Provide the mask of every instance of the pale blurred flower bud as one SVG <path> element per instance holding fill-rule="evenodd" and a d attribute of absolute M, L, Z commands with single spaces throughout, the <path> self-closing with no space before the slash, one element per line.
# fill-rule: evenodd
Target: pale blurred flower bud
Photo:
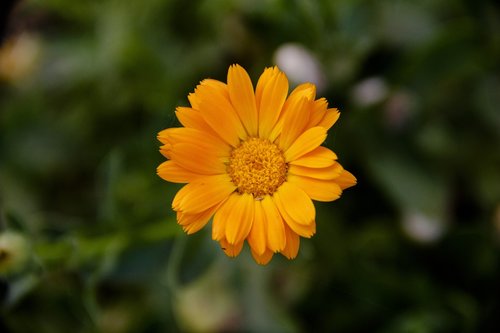
<path fill-rule="evenodd" d="M 411 238 L 419 242 L 424 243 L 431 243 L 437 241 L 443 234 L 445 230 L 445 227 L 441 221 L 437 219 L 427 215 L 421 212 L 408 212 L 403 216 L 402 223 L 402 228 L 405 233 Z"/>
<path fill-rule="evenodd" d="M 387 97 L 389 90 L 386 83 L 382 78 L 378 77 L 371 77 L 363 80 L 358 83 L 353 87 L 352 92 L 352 96 L 353 102 L 357 105 L 361 107 L 368 107 L 381 102 Z"/>
<path fill-rule="evenodd" d="M 284 72 L 285 72 L 288 78 L 293 84 L 297 84 L 305 82 L 309 82 L 315 84 L 318 91 L 322 91 L 325 86 L 325 79 L 319 63 L 314 54 L 303 46 L 295 43 L 287 43 L 282 45 L 275 51 L 274 60 L 277 66 Z"/>
<path fill-rule="evenodd" d="M 19 233 L 10 231 L 5 231 L 0 233 L 0 275 L 5 275 L 17 272 L 24 267 L 29 257 L 29 248 L 27 239 Z"/>

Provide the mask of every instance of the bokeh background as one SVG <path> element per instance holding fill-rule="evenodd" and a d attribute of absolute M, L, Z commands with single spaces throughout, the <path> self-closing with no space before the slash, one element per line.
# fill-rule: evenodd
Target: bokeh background
<path fill-rule="evenodd" d="M 264 332 L 500 332 L 500 6 L 493 0 L 388 1 L 350 0 L 148 0 L 136 1 L 2 0 L 0 69 L 0 332 Z M 302 242 L 297 260 L 289 261 L 277 255 L 267 267 L 255 265 L 247 248 L 237 259 L 227 258 L 210 236 L 209 228 L 188 238 L 176 224 L 170 203 L 179 185 L 163 182 L 154 171 L 163 158 L 158 152 L 157 131 L 179 125 L 173 114 L 176 106 L 187 105 L 187 95 L 200 80 L 209 77 L 225 81 L 227 69 L 234 62 L 246 67 L 255 83 L 265 66 L 280 65 L 294 86 L 307 80 L 316 83 L 320 95 L 343 112 L 325 143 L 339 155 L 341 163 L 358 177 L 358 184 L 333 203 L 317 203 L 317 235 Z"/>

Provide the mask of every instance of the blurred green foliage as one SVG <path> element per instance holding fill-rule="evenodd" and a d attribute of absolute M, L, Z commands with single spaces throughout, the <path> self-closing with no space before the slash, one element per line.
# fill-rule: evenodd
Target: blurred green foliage
<path fill-rule="evenodd" d="M 258 0 L 184 0 L 102 1 L 25 0 L 14 3 L 0 53 L 0 225 L 3 234 L 14 232 L 29 243 L 0 242 L 0 261 L 18 261 L 0 272 L 0 332 L 160 332 L 183 331 L 317 332 L 500 332 L 500 7 L 493 1 Z M 344 113 L 325 143 L 337 152 L 343 165 L 357 176 L 359 183 L 336 202 L 317 204 L 318 235 L 302 242 L 298 259 L 290 261 L 277 257 L 265 268 L 255 265 L 246 249 L 236 260 L 225 257 L 206 229 L 188 238 L 177 225 L 169 203 L 180 186 L 164 182 L 154 174 L 161 160 L 155 135 L 161 129 L 178 125 L 173 113 L 176 105 L 187 105 L 187 95 L 203 77 L 224 80 L 229 64 L 239 63 L 247 69 L 255 82 L 264 68 L 276 62 L 275 52 L 288 42 L 305 49 L 319 68 L 323 82 L 319 94 Z"/>

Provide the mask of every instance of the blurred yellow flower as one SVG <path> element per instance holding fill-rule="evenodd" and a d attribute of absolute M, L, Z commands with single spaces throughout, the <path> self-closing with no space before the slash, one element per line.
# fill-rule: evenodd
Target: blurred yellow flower
<path fill-rule="evenodd" d="M 157 170 L 159 176 L 170 182 L 187 183 L 176 195 L 172 205 L 177 214 L 177 221 L 189 235 L 204 227 L 213 215 L 212 238 L 217 241 L 228 256 L 234 257 L 239 254 L 246 239 L 256 263 L 267 264 L 275 253 L 280 253 L 290 259 L 297 256 L 301 237 L 310 238 L 316 231 L 315 208 L 311 200 L 330 201 L 338 199 L 344 189 L 357 183 L 355 177 L 338 163 L 336 154 L 322 145 L 328 131 L 340 116 L 337 109 L 329 108 L 325 98 L 315 99 L 316 89 L 312 83 L 301 84 L 288 95 L 288 79 L 277 67 L 265 69 L 254 89 L 248 74 L 240 65 L 233 65 L 229 69 L 226 83 L 210 79 L 203 80 L 188 97 L 191 107 L 177 107 L 176 117 L 184 127 L 165 129 L 157 135 L 162 144 L 160 151 L 168 160 L 162 163 Z"/>

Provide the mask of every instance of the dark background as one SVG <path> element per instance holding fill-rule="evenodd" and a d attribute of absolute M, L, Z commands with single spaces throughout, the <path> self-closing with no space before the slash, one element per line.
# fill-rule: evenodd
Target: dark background
<path fill-rule="evenodd" d="M 0 241 L 0 332 L 150 332 L 201 331 L 297 332 L 500 332 L 500 7 L 493 1 L 415 1 L 197 0 L 90 1 L 30 0 L 1 3 L 0 96 L 0 222 L 2 230 Z M 357 177 L 358 184 L 333 203 L 317 203 L 317 235 L 302 242 L 298 258 L 291 262 L 277 255 L 267 267 L 254 264 L 247 247 L 237 259 L 228 259 L 211 239 L 209 228 L 188 238 L 176 224 L 170 203 L 179 186 L 165 182 L 155 175 L 156 166 L 164 160 L 158 152 L 157 131 L 178 125 L 173 112 L 177 105 L 187 105 L 187 96 L 200 80 L 209 77 L 225 81 L 227 69 L 234 62 L 246 67 L 255 83 L 265 67 L 277 64 L 289 75 L 291 86 L 309 80 L 318 84 L 318 93 L 343 112 L 325 143 L 339 155 L 342 165 Z"/>

